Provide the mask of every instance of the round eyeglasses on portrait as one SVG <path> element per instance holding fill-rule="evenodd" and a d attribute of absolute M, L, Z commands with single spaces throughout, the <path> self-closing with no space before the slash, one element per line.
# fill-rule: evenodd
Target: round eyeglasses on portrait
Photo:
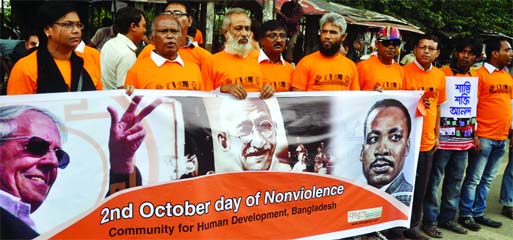
<path fill-rule="evenodd" d="M 41 157 L 45 155 L 50 151 L 54 151 L 56 156 L 58 160 L 58 167 L 61 169 L 65 169 L 70 162 L 70 158 L 68 154 L 63 150 L 59 148 L 50 148 L 51 143 L 39 137 L 35 136 L 15 136 L 17 137 L 2 138 L 0 141 L 14 140 L 25 139 L 30 139 L 25 145 L 25 151 L 30 154 L 36 156 Z"/>

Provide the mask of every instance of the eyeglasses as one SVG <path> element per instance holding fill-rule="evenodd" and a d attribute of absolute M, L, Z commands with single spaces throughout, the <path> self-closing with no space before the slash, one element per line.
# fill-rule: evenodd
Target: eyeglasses
<path fill-rule="evenodd" d="M 437 50 L 439 50 L 433 47 L 424 45 L 425 46 L 417 46 L 417 48 L 423 51 L 428 50 L 430 52 L 432 52 Z"/>
<path fill-rule="evenodd" d="M 60 22 L 55 22 L 54 25 L 58 25 L 62 27 L 63 28 L 70 30 L 74 27 L 75 27 L 80 30 L 83 30 L 84 28 L 84 24 L 81 22 L 66 22 L 58 23 Z"/>
<path fill-rule="evenodd" d="M 273 40 L 273 41 L 278 39 L 279 38 L 283 39 L 284 40 L 288 40 L 287 35 L 284 33 L 279 34 L 275 33 L 270 33 L 266 35 L 265 36 L 271 40 Z"/>
<path fill-rule="evenodd" d="M 400 40 L 394 39 L 392 40 L 379 40 L 379 41 L 383 46 L 388 47 L 388 46 L 393 45 L 395 47 L 396 47 L 400 46 L 401 42 Z"/>
<path fill-rule="evenodd" d="M 58 160 L 58 167 L 61 169 L 65 169 L 70 161 L 70 157 L 66 152 L 59 148 L 50 148 L 51 144 L 47 141 L 39 137 L 33 136 L 20 136 L 16 137 L 13 137 L 0 139 L 0 141 L 14 140 L 23 139 L 29 139 L 28 143 L 25 146 L 25 150 L 29 153 L 36 156 L 41 157 L 45 155 L 50 151 L 54 151 L 56 156 Z"/>
<path fill-rule="evenodd" d="M 168 14 L 173 16 L 177 18 L 179 18 L 183 16 L 187 16 L 187 13 L 177 10 L 173 10 L 175 11 L 165 11 L 164 14 Z"/>
<path fill-rule="evenodd" d="M 240 124 L 237 129 L 238 137 L 242 140 L 249 140 L 251 139 L 246 139 L 252 135 L 253 131 L 257 131 L 262 137 L 266 139 L 270 139 L 274 134 L 274 123 L 268 120 L 263 120 L 259 122 L 261 123 L 256 124 L 251 121 L 246 121 Z M 249 141 L 244 141 L 247 142 Z"/>

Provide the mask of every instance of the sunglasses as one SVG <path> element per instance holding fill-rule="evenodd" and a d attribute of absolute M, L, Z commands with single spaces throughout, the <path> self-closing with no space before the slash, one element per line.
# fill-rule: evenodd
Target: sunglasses
<path fill-rule="evenodd" d="M 392 40 L 379 40 L 379 41 L 383 46 L 387 47 L 391 45 L 395 46 L 393 47 L 398 47 L 401 43 L 401 41 L 396 39 Z"/>
<path fill-rule="evenodd" d="M 50 148 L 51 144 L 47 141 L 39 137 L 33 136 L 17 136 L 19 137 L 4 138 L 0 140 L 1 141 L 13 140 L 24 139 L 30 139 L 25 146 L 25 150 L 29 153 L 36 156 L 41 157 L 45 155 L 50 151 L 54 151 L 56 156 L 58 160 L 58 167 L 61 169 L 65 169 L 70 161 L 70 157 L 66 152 L 59 148 Z"/>

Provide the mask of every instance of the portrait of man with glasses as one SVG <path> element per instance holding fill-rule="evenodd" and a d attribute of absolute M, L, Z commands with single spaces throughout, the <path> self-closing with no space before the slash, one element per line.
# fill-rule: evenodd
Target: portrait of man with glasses
<path fill-rule="evenodd" d="M 0 108 L 0 209 L 2 220 L 2 238 L 33 238 L 39 235 L 35 230 L 35 223 L 30 217 L 31 213 L 38 209 L 46 198 L 57 177 L 58 168 L 65 169 L 70 160 L 69 156 L 61 147 L 61 130 L 63 126 L 59 120 L 52 114 L 45 110 L 29 106 L 17 105 L 19 106 L 8 106 Z"/>
<path fill-rule="evenodd" d="M 217 102 L 217 107 L 206 109 L 216 109 L 211 111 L 209 118 L 214 120 L 211 122 L 214 144 L 215 166 L 216 172 L 250 171 L 269 170 L 290 170 L 290 166 L 287 164 L 281 164 L 276 155 L 280 151 L 276 150 L 281 148 L 278 142 L 283 143 L 285 138 L 283 129 L 279 132 L 277 124 L 273 119 L 269 105 L 276 103 L 274 106 L 278 106 L 276 101 L 271 101 L 267 102 L 259 98 L 248 98 L 244 100 L 235 100 L 231 98 L 225 98 L 224 101 Z"/>
<path fill-rule="evenodd" d="M 71 157 L 64 151 L 62 145 L 68 131 L 62 122 L 53 114 L 45 109 L 28 105 L 10 105 L 0 107 L 0 217 L 2 224 L 0 239 L 27 239 L 39 236 L 35 221 L 30 217 L 42 204 L 48 196 L 53 185 L 56 181 L 59 169 L 64 171 L 70 162 Z M 136 96 L 121 117 L 114 108 L 109 106 L 106 110 L 110 113 L 109 158 L 110 162 L 109 187 L 108 195 L 120 190 L 136 186 L 142 185 L 141 175 L 135 165 L 134 158 L 136 152 L 142 144 L 146 134 L 141 122 L 150 113 L 161 103 L 162 99 L 157 99 L 136 114 L 136 110 L 142 98 L 141 96 Z"/>

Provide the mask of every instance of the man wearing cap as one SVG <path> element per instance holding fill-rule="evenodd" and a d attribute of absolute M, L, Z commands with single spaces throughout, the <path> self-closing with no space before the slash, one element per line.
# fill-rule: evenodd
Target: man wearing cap
<path fill-rule="evenodd" d="M 335 13 L 326 13 L 320 20 L 320 39 L 319 50 L 303 58 L 298 64 L 293 74 L 291 86 L 293 91 L 329 91 L 352 90 L 359 90 L 358 74 L 355 63 L 340 53 L 341 44 L 346 36 L 347 23 L 342 15 Z"/>
<path fill-rule="evenodd" d="M 398 63 L 394 61 L 397 51 L 401 43 L 401 36 L 399 30 L 395 27 L 387 26 L 379 30 L 377 34 L 377 39 L 375 43 L 377 47 L 377 55 L 371 55 L 369 59 L 362 61 L 357 64 L 359 84 L 361 90 L 399 90 L 403 88 L 404 74 L 402 68 Z"/>

